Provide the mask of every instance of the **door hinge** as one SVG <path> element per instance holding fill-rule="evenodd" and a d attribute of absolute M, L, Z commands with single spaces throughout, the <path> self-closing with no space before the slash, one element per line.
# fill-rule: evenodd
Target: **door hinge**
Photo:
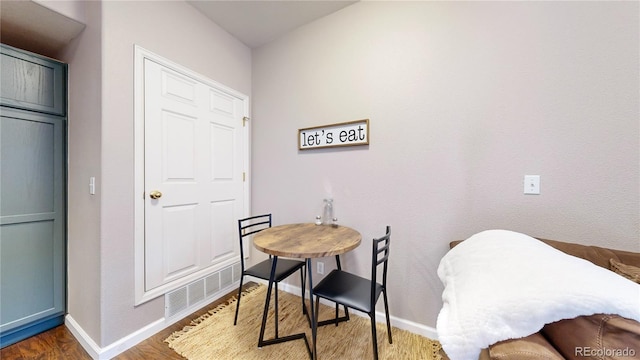
<path fill-rule="evenodd" d="M 243 172 L 243 182 L 246 182 L 246 172 Z"/>
<path fill-rule="evenodd" d="M 245 116 L 244 118 L 243 116 L 243 127 L 247 126 L 246 125 L 246 121 L 247 123 L 250 119 L 250 118 Z"/>

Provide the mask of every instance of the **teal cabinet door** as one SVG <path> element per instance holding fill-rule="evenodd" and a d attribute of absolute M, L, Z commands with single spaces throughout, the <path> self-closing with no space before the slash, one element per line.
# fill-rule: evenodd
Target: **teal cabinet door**
<path fill-rule="evenodd" d="M 41 107 L 36 106 L 37 111 L 5 106 L 5 83 L 2 87 L 3 99 L 0 108 L 0 347 L 5 346 L 63 323 L 66 310 L 66 160 L 66 117 L 41 112 Z M 3 59 L 2 66 L 3 81 L 7 70 Z"/>
<path fill-rule="evenodd" d="M 1 45 L 0 58 L 1 78 L 0 85 L 0 105 L 10 107 L 62 116 L 66 116 L 67 91 L 66 86 L 66 73 L 67 65 L 5 45 Z"/>

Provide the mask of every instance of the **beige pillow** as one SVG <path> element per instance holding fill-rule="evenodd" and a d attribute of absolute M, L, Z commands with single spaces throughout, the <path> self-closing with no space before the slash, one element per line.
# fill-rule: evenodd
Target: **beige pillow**
<path fill-rule="evenodd" d="M 615 260 L 616 259 L 610 258 L 610 269 L 616 273 L 639 284 L 640 284 L 640 268 L 630 265 L 625 264 Z"/>

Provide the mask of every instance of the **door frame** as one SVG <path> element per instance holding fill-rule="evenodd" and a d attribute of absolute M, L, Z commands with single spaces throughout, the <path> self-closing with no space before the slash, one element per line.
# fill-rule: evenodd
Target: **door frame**
<path fill-rule="evenodd" d="M 144 60 L 148 59 L 172 70 L 199 81 L 219 91 L 243 101 L 245 117 L 249 117 L 249 97 L 241 93 L 143 48 L 138 45 L 134 45 L 134 197 L 134 240 L 135 306 L 139 305 L 221 269 L 214 266 L 206 268 L 151 290 L 145 292 L 145 201 L 144 197 L 145 187 L 145 175 L 144 171 L 145 155 L 145 115 L 144 108 L 145 104 L 144 89 Z M 250 200 L 250 178 L 249 174 L 250 164 L 250 122 L 244 121 L 245 125 L 242 129 L 242 135 L 244 139 L 243 157 L 245 178 L 243 185 L 243 202 L 244 216 L 248 216 Z"/>

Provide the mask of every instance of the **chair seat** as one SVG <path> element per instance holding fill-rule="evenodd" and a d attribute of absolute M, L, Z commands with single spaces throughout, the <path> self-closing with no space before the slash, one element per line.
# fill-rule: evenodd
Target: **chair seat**
<path fill-rule="evenodd" d="M 390 240 L 390 226 L 386 226 L 386 235 L 377 239 L 373 239 L 372 248 L 371 278 L 367 279 L 351 273 L 341 270 L 340 263 L 337 263 L 338 269 L 331 271 L 313 290 L 313 294 L 316 295 L 315 304 L 317 314 L 321 297 L 335 303 L 335 319 L 318 322 L 316 317 L 315 327 L 326 325 L 334 323 L 336 327 L 340 321 L 349 321 L 348 307 L 367 313 L 370 318 L 373 350 L 373 359 L 378 360 L 378 356 L 375 306 L 381 294 L 383 295 L 388 338 L 389 344 L 392 344 L 392 337 L 386 285 Z M 382 284 L 377 282 L 377 267 L 382 266 Z M 344 306 L 345 316 L 339 318 L 339 304 Z"/>
<path fill-rule="evenodd" d="M 278 259 L 276 267 L 275 282 L 279 282 L 297 271 L 303 267 L 305 263 L 303 261 L 280 258 Z M 269 280 L 272 263 L 272 258 L 261 262 L 245 270 L 244 274 L 247 275 L 256 277 L 265 280 Z"/>
<path fill-rule="evenodd" d="M 333 270 L 313 289 L 314 295 L 328 299 L 339 304 L 365 312 L 371 313 L 371 300 L 370 296 L 371 286 L 371 280 L 358 276 L 348 272 L 337 270 Z M 375 289 L 376 292 L 374 300 L 377 300 L 382 291 L 382 285 L 376 282 Z"/>

